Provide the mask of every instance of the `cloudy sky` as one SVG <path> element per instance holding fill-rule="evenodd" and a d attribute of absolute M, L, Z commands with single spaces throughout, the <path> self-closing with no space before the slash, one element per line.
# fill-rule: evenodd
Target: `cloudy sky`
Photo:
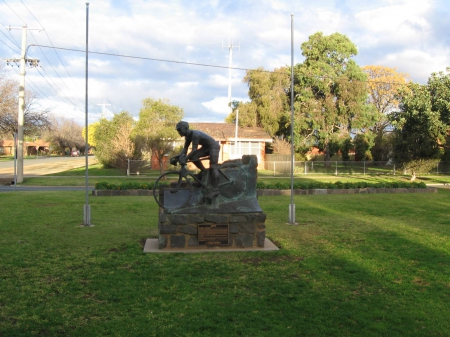
<path fill-rule="evenodd" d="M 337 32 L 347 35 L 357 46 L 360 53 L 354 58 L 359 65 L 384 65 L 408 73 L 413 81 L 425 84 L 431 72 L 444 71 L 450 64 L 450 0 L 197 0 L 91 0 L 89 7 L 89 51 L 117 55 L 89 54 L 89 123 L 97 120 L 103 115 L 108 118 L 123 109 L 138 117 L 143 98 L 169 99 L 170 103 L 182 107 L 186 121 L 222 122 L 227 115 L 229 46 L 233 45 L 232 66 L 232 76 L 232 100 L 246 100 L 248 87 L 242 81 L 246 70 L 261 67 L 269 70 L 291 64 L 291 13 L 294 14 L 294 63 L 303 62 L 300 45 L 316 32 L 321 31 L 327 35 Z M 3 27 L 19 28 L 25 24 L 31 29 L 45 29 L 45 31 L 29 30 L 27 35 L 28 57 L 40 59 L 40 67 L 27 69 L 26 88 L 36 93 L 38 102 L 44 107 L 50 107 L 54 113 L 66 116 L 84 125 L 85 113 L 85 53 L 72 50 L 86 50 L 86 1 L 74 0 L 0 0 L 0 59 L 19 58 L 22 34 L 20 29 L 7 30 Z M 9 75 L 18 79 L 19 67 L 7 67 Z M 52 46 L 66 49 L 52 49 L 44 46 Z"/>

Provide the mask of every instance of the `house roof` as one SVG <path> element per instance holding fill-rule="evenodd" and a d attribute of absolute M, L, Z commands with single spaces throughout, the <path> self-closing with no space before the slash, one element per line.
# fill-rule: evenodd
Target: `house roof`
<path fill-rule="evenodd" d="M 218 141 L 234 140 L 236 128 L 234 124 L 222 123 L 189 123 L 189 128 L 192 130 L 198 130 L 206 133 Z M 238 127 L 238 139 L 243 140 L 251 140 L 265 142 L 272 142 L 272 139 L 268 133 L 263 129 L 259 127 Z"/>

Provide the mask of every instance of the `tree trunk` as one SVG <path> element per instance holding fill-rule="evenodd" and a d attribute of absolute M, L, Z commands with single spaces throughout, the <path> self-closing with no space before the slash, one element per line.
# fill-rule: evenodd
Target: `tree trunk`
<path fill-rule="evenodd" d="M 324 150 L 324 155 L 325 167 L 330 167 L 330 154 L 329 143 L 327 143 L 329 142 L 325 143 Z"/>

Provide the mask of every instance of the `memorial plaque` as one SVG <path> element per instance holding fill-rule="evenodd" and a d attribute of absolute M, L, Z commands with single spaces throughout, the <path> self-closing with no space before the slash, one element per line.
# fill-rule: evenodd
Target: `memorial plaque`
<path fill-rule="evenodd" d="M 198 244 L 200 245 L 215 246 L 219 246 L 228 245 L 229 241 L 229 224 L 198 224 Z"/>

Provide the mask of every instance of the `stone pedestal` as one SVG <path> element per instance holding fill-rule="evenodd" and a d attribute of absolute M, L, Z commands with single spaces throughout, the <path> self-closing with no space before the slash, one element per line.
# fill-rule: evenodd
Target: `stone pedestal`
<path fill-rule="evenodd" d="M 191 249 L 208 249 L 219 246 L 222 248 L 249 248 L 264 247 L 265 235 L 265 223 L 266 215 L 262 212 L 210 214 L 185 214 L 181 213 L 173 214 L 167 214 L 161 207 L 159 217 L 159 249 L 178 249 L 182 248 Z M 208 235 L 203 234 L 212 232 L 212 238 L 217 233 L 221 240 L 214 240 Z M 224 230 L 228 231 L 228 240 L 223 240 L 226 236 Z"/>
<path fill-rule="evenodd" d="M 256 156 L 243 156 L 241 160 L 227 161 L 220 166 L 221 176 L 227 178 L 224 184 L 219 184 L 219 195 L 212 200 L 205 199 L 205 190 L 201 188 L 180 188 L 175 191 L 169 186 L 160 186 L 159 194 L 161 205 L 159 216 L 159 248 L 164 250 L 177 249 L 210 249 L 214 247 L 227 248 L 264 248 L 265 236 L 265 215 L 258 204 L 256 192 L 257 162 Z M 203 178 L 202 182 L 206 184 L 208 180 L 208 173 Z"/>

